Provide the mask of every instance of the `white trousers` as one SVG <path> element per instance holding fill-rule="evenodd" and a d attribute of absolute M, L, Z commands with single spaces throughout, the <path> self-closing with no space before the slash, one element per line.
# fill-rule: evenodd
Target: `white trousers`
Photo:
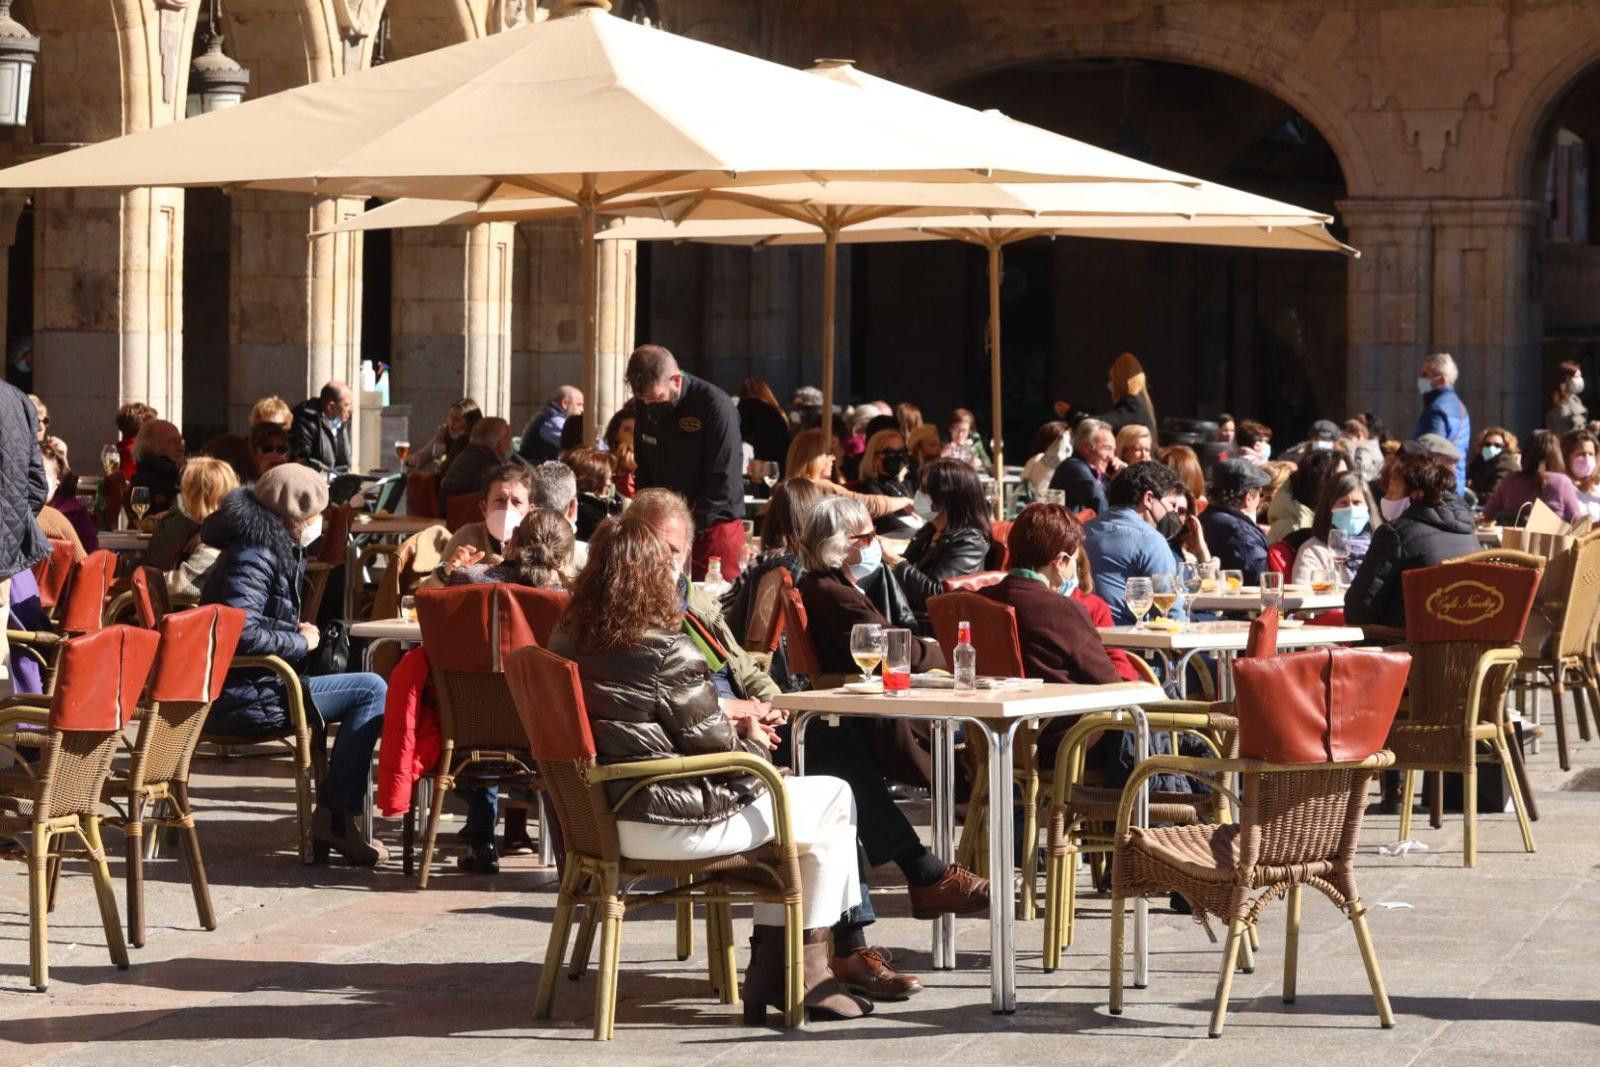
<path fill-rule="evenodd" d="M 804 925 L 808 929 L 831 927 L 843 913 L 860 903 L 854 800 L 847 784 L 841 779 L 825 776 L 785 777 L 785 793 L 798 852 Z M 618 821 L 619 845 L 624 856 L 644 860 L 679 860 L 737 854 L 771 841 L 775 834 L 772 797 L 766 794 L 728 819 L 709 824 L 674 826 L 632 821 Z M 763 902 L 754 906 L 754 922 L 763 925 L 783 925 L 783 906 Z"/>

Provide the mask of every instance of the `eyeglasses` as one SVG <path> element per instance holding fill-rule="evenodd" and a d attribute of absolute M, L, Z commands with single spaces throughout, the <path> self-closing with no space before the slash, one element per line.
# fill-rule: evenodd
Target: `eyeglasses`
<path fill-rule="evenodd" d="M 51 419 L 49 415 L 45 415 L 39 420 L 41 425 L 48 427 L 51 423 Z"/>

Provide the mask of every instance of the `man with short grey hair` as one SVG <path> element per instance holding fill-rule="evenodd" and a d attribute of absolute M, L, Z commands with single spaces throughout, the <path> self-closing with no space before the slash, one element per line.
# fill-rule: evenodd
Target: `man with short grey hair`
<path fill-rule="evenodd" d="M 568 385 L 562 385 L 525 427 L 517 453 L 531 464 L 558 459 L 561 453 L 561 440 L 568 418 L 582 415 L 584 411 L 584 395 L 578 388 Z"/>
<path fill-rule="evenodd" d="M 1115 435 L 1108 424 L 1099 419 L 1085 418 L 1078 423 L 1072 434 L 1072 455 L 1060 462 L 1050 483 L 1050 489 L 1064 491 L 1066 507 L 1075 512 L 1087 509 L 1099 514 L 1107 510 L 1106 489 L 1115 471 Z"/>
<path fill-rule="evenodd" d="M 294 409 L 291 430 L 292 457 L 330 475 L 347 473 L 351 467 L 350 424 L 354 409 L 354 393 L 343 381 L 331 380 L 322 387 L 318 395 L 303 402 Z"/>
<path fill-rule="evenodd" d="M 578 505 L 576 478 L 572 468 L 559 461 L 548 461 L 533 468 L 530 495 L 530 507 L 548 509 L 563 515 L 576 531 Z M 588 562 L 588 542 L 575 541 L 572 558 L 572 568 L 580 571 Z"/>
<path fill-rule="evenodd" d="M 1466 467 L 1465 456 L 1471 449 L 1471 423 L 1469 414 L 1456 389 L 1459 372 L 1453 357 L 1448 353 L 1441 352 L 1428 355 L 1422 360 L 1417 381 L 1417 388 L 1422 397 L 1422 408 L 1412 438 L 1419 439 L 1428 434 L 1435 434 L 1450 442 L 1461 453 L 1456 465 L 1458 489 L 1464 490 L 1466 483 Z"/>

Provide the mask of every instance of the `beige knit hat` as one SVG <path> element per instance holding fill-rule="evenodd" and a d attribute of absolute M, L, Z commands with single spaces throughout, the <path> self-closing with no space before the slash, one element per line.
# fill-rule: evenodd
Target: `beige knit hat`
<path fill-rule="evenodd" d="M 296 463 L 283 463 L 266 472 L 252 485 L 251 492 L 260 504 L 292 523 L 297 523 L 323 511 L 329 500 L 327 485 L 323 475 L 304 465 Z"/>

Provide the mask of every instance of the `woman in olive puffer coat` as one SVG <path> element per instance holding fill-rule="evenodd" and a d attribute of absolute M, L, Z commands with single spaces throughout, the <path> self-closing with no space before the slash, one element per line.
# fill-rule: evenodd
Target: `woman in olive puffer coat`
<path fill-rule="evenodd" d="M 590 544 L 590 556 L 549 647 L 577 664 L 599 762 L 603 764 L 744 750 L 765 756 L 777 737 L 755 717 L 726 714 L 720 702 L 715 640 L 685 619 L 675 553 L 643 519 L 626 517 L 603 524 Z M 829 971 L 828 929 L 859 901 L 854 804 L 847 784 L 835 777 L 784 778 L 786 801 L 797 845 L 804 921 L 806 1003 L 813 1013 L 847 1018 L 864 1014 L 870 1006 L 846 992 Z M 668 780 L 643 787 L 625 801 L 617 819 L 621 853 L 640 860 L 676 860 L 737 854 L 772 840 L 775 830 L 772 798 L 757 776 L 741 773 Z M 784 910 L 780 904 L 756 904 L 752 959 L 744 990 L 747 1019 L 758 1021 L 768 1005 L 783 1007 Z M 611 802 L 620 801 L 629 783 L 609 783 Z"/>

